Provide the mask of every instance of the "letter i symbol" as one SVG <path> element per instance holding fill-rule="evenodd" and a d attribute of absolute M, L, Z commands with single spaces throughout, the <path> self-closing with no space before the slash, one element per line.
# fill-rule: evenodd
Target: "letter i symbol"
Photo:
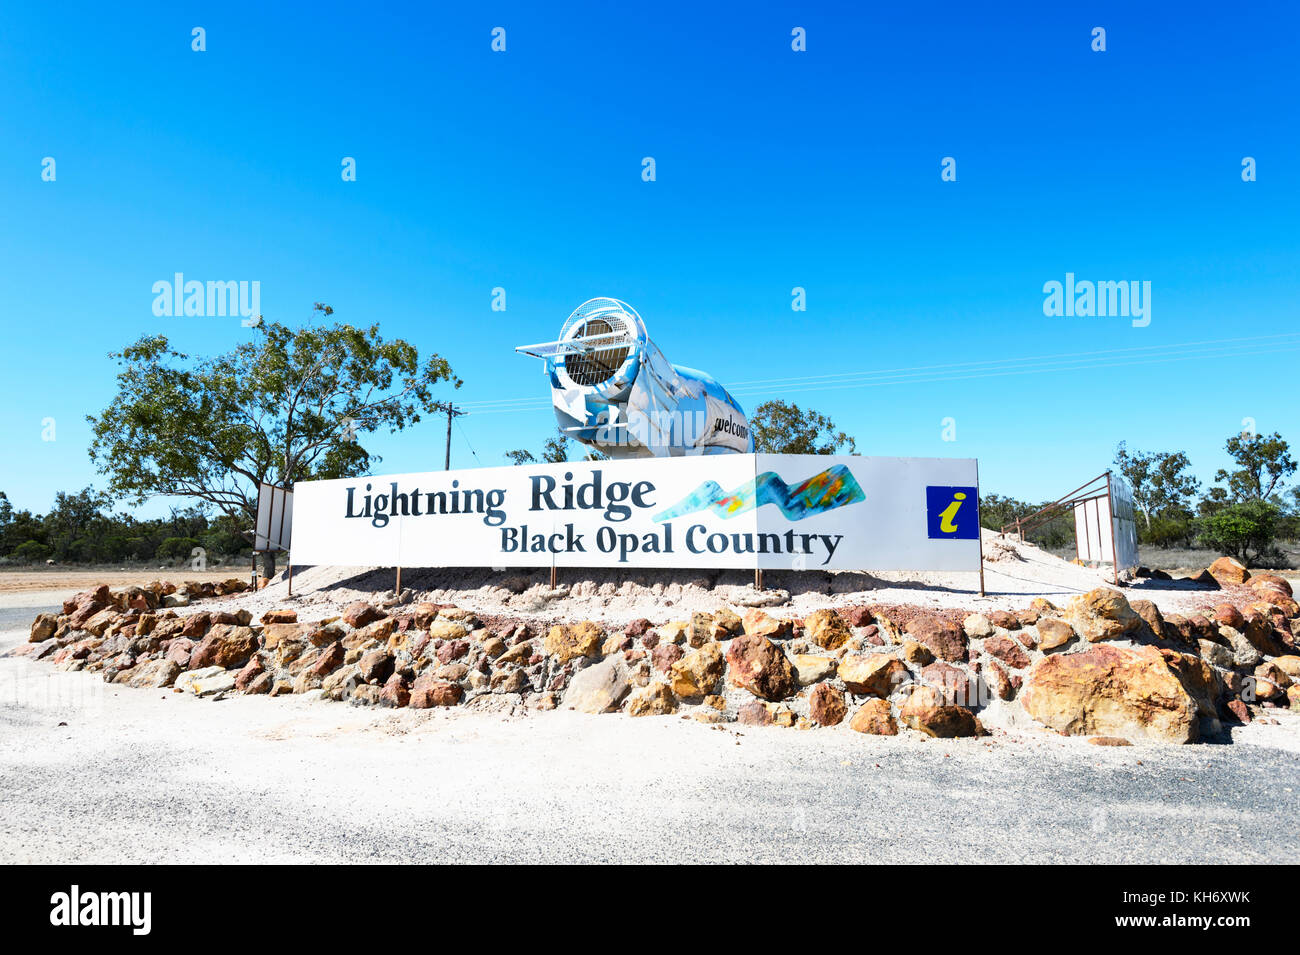
<path fill-rule="evenodd" d="M 959 529 L 952 522 L 966 497 L 965 492 L 958 492 L 954 494 L 954 501 L 940 514 L 940 530 L 945 533 L 954 533 Z"/>

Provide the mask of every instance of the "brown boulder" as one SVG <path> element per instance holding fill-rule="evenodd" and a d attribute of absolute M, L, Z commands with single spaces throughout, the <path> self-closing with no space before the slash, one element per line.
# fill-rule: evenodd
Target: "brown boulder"
<path fill-rule="evenodd" d="M 891 712 L 890 702 L 883 699 L 873 699 L 865 702 L 856 710 L 849 723 L 850 728 L 856 732 L 873 735 L 898 735 L 898 725 Z"/>
<path fill-rule="evenodd" d="M 192 651 L 188 664 L 188 669 L 197 669 L 214 665 L 229 668 L 243 665 L 258 649 L 258 638 L 250 627 L 219 624 L 210 629 L 207 635 Z"/>
<path fill-rule="evenodd" d="M 171 686 L 181 671 L 181 667 L 172 660 L 163 659 L 146 662 L 135 668 L 129 682 L 130 686 L 136 688 L 158 688 Z"/>
<path fill-rule="evenodd" d="M 263 626 L 262 635 L 263 646 L 269 649 L 274 649 L 286 641 L 298 641 L 304 639 L 308 631 L 307 625 L 294 622 L 280 623 L 273 622 Z"/>
<path fill-rule="evenodd" d="M 272 609 L 263 613 L 260 619 L 261 624 L 288 624 L 297 622 L 297 611 L 290 609 Z"/>
<path fill-rule="evenodd" d="M 344 630 L 335 623 L 311 628 L 306 638 L 313 646 L 322 647 L 341 641 L 346 635 Z M 371 632 L 372 628 L 379 627 L 386 623 L 390 632 L 393 624 L 391 619 L 377 622 L 357 632 L 358 634 Z"/>
<path fill-rule="evenodd" d="M 167 642 L 165 658 L 173 661 L 183 668 L 188 667 L 192 652 L 196 645 L 195 641 L 185 637 L 176 637 Z"/>
<path fill-rule="evenodd" d="M 269 693 L 274 685 L 274 679 L 271 672 L 267 671 L 260 674 L 247 684 L 243 691 L 247 695 L 256 695 Z"/>
<path fill-rule="evenodd" d="M 1163 637 L 1164 633 L 1164 620 L 1159 610 L 1152 601 L 1143 599 L 1130 600 L 1130 605 L 1150 630 L 1153 635 L 1158 638 Z"/>
<path fill-rule="evenodd" d="M 500 694 L 523 693 L 532 687 L 527 675 L 522 669 L 516 668 L 505 670 L 499 670 L 493 673 L 490 679 L 491 692 Z"/>
<path fill-rule="evenodd" d="M 408 682 L 402 675 L 394 673 L 386 680 L 378 697 L 379 705 L 397 708 L 405 707 L 409 704 L 411 696 L 410 688 Z"/>
<path fill-rule="evenodd" d="M 1253 590 L 1272 590 L 1288 597 L 1294 597 L 1293 587 L 1287 579 L 1279 575 L 1267 572 L 1253 573 L 1247 585 Z"/>
<path fill-rule="evenodd" d="M 181 635 L 190 638 L 202 638 L 206 633 L 211 623 L 210 615 L 206 612 L 199 612 L 186 616 L 181 631 Z"/>
<path fill-rule="evenodd" d="M 846 655 L 838 664 L 837 675 L 849 691 L 858 695 L 888 696 L 899 686 L 912 678 L 905 665 L 898 658 L 882 653 Z"/>
<path fill-rule="evenodd" d="M 945 703 L 967 706 L 976 705 L 978 702 L 971 690 L 970 676 L 966 671 L 956 666 L 940 661 L 936 661 L 922 668 L 921 676 L 922 681 L 940 690 Z"/>
<path fill-rule="evenodd" d="M 761 726 L 767 726 L 774 725 L 788 728 L 794 726 L 796 722 L 796 715 L 786 706 L 754 700 L 743 705 L 739 708 L 737 716 L 738 722 L 748 725 Z"/>
<path fill-rule="evenodd" d="M 334 643 L 322 649 L 309 671 L 314 676 L 322 678 L 331 673 L 339 667 L 343 665 L 346 653 L 345 648 L 339 643 Z"/>
<path fill-rule="evenodd" d="M 654 668 L 661 672 L 667 673 L 671 667 L 683 657 L 685 653 L 679 645 L 671 643 L 661 643 L 654 648 L 651 654 L 651 661 Z"/>
<path fill-rule="evenodd" d="M 1010 700 L 1014 697 L 1019 684 L 1020 677 L 1011 678 L 1001 664 L 996 661 L 990 661 L 987 667 L 982 670 L 985 682 L 991 693 L 999 699 Z"/>
<path fill-rule="evenodd" d="M 1213 610 L 1214 621 L 1240 631 L 1245 628 L 1245 620 L 1239 608 L 1232 604 L 1224 602 L 1216 605 Z"/>
<path fill-rule="evenodd" d="M 864 627 L 872 624 L 873 618 L 871 611 L 866 606 L 853 606 L 840 608 L 839 612 L 851 627 Z"/>
<path fill-rule="evenodd" d="M 29 641 L 34 643 L 43 641 L 53 637 L 59 626 L 58 615 L 51 613 L 41 613 L 36 616 L 31 626 Z"/>
<path fill-rule="evenodd" d="M 838 662 L 834 656 L 825 655 L 794 654 L 792 661 L 800 684 L 805 686 L 813 684 L 825 678 L 833 675 L 837 670 Z"/>
<path fill-rule="evenodd" d="M 933 661 L 934 657 L 930 649 L 914 640 L 905 640 L 902 646 L 903 659 L 918 666 L 925 666 Z"/>
<path fill-rule="evenodd" d="M 1041 723 L 1066 735 L 1110 735 L 1182 743 L 1196 741 L 1198 730 L 1198 706 L 1157 649 L 1149 646 L 1129 648 L 1101 645 L 1077 653 L 1053 655 L 1040 660 L 1031 671 L 1021 696 L 1026 712 Z"/>
<path fill-rule="evenodd" d="M 1292 654 L 1279 656 L 1272 662 L 1294 682 L 1300 682 L 1300 656 Z"/>
<path fill-rule="evenodd" d="M 994 610 L 985 615 L 989 621 L 993 626 L 1008 630 L 1017 630 L 1021 625 L 1021 621 L 1015 614 L 1004 610 Z"/>
<path fill-rule="evenodd" d="M 1281 619 L 1300 617 L 1300 604 L 1291 597 L 1273 589 L 1261 588 L 1256 591 L 1257 601 L 1252 607 L 1266 608 L 1268 613 Z"/>
<path fill-rule="evenodd" d="M 358 662 L 360 678 L 368 684 L 384 684 L 393 672 L 394 664 L 394 658 L 384 649 L 375 648 L 363 654 Z"/>
<path fill-rule="evenodd" d="M 742 618 L 743 631 L 746 636 L 755 636 L 767 638 L 784 638 L 791 635 L 791 624 L 789 620 L 775 618 L 758 608 L 754 608 L 747 611 Z"/>
<path fill-rule="evenodd" d="M 726 654 L 730 682 L 761 698 L 769 700 L 780 700 L 794 693 L 799 686 L 792 664 L 779 647 L 765 637 L 747 633 L 730 641 Z"/>
<path fill-rule="evenodd" d="M 265 673 L 265 667 L 259 656 L 254 655 L 242 669 L 235 675 L 235 687 L 238 691 L 247 693 L 250 685 L 259 677 Z"/>
<path fill-rule="evenodd" d="M 343 621 L 353 628 L 360 628 L 388 616 L 385 612 L 364 601 L 358 601 L 347 605 L 342 614 Z"/>
<path fill-rule="evenodd" d="M 107 606 L 107 601 L 94 598 L 88 598 L 82 600 L 71 614 L 68 621 L 70 628 L 74 630 L 85 630 L 86 623 Z"/>
<path fill-rule="evenodd" d="M 1220 731 L 1218 702 L 1223 693 L 1223 682 L 1213 665 L 1196 655 L 1168 650 L 1161 650 L 1162 657 L 1197 705 L 1197 712 L 1201 719 L 1199 737 L 1216 735 Z"/>
<path fill-rule="evenodd" d="M 964 706 L 948 704 L 939 690 L 929 686 L 919 686 L 914 689 L 900 708 L 900 718 L 905 725 L 928 736 L 939 738 L 949 738 L 977 736 L 982 734 L 982 727 L 973 713 Z"/>
<path fill-rule="evenodd" d="M 907 626 L 907 633 L 931 650 L 936 657 L 951 662 L 960 662 L 967 660 L 967 643 L 965 633 L 961 626 L 946 619 L 930 615 L 920 615 Z"/>
<path fill-rule="evenodd" d="M 985 640 L 983 644 L 984 651 L 995 657 L 1013 669 L 1024 669 L 1030 665 L 1031 660 L 1027 652 L 1015 641 L 1004 635 L 999 635 Z"/>
<path fill-rule="evenodd" d="M 809 695 L 809 717 L 823 726 L 831 726 L 839 724 L 845 717 L 847 710 L 843 693 L 828 684 L 822 684 L 816 685 Z"/>
<path fill-rule="evenodd" d="M 688 632 L 688 642 L 691 647 L 697 648 L 714 641 L 727 638 L 728 634 L 725 628 L 718 624 L 713 614 L 697 612 L 692 614 Z M 619 647 L 619 649 L 626 649 L 626 647 Z"/>
<path fill-rule="evenodd" d="M 1268 618 L 1261 614 L 1253 613 L 1247 613 L 1245 630 L 1243 632 L 1246 639 L 1253 647 L 1261 653 L 1270 656 L 1279 656 L 1287 654 L 1288 648 L 1279 638 L 1277 632 Z"/>
<path fill-rule="evenodd" d="M 1216 559 L 1207 569 L 1208 573 L 1222 586 L 1237 584 L 1243 584 L 1250 579 L 1250 573 L 1243 564 L 1231 557 L 1226 556 Z"/>
<path fill-rule="evenodd" d="M 772 713 L 769 705 L 757 700 L 752 700 L 741 705 L 737 713 L 737 721 L 744 725 L 759 726 L 772 725 Z"/>
<path fill-rule="evenodd" d="M 416 709 L 446 706 L 453 706 L 460 702 L 463 692 L 460 684 L 441 681 L 428 674 L 423 674 L 416 679 L 410 691 L 409 706 Z"/>
<path fill-rule="evenodd" d="M 1037 625 L 1039 640 L 1038 648 L 1045 652 L 1065 645 L 1075 638 L 1075 632 L 1072 626 L 1065 620 L 1045 617 L 1040 619 Z"/>

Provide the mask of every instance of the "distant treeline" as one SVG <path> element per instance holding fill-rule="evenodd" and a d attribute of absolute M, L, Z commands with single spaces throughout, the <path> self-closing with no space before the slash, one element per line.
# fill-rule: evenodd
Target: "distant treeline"
<path fill-rule="evenodd" d="M 4 492 L 0 492 L 0 564 L 34 564 L 51 560 L 61 563 L 169 562 L 191 561 L 195 548 L 200 548 L 206 561 L 251 554 L 251 546 L 228 516 L 210 516 L 200 508 L 173 509 L 169 517 L 142 520 L 125 513 L 112 513 L 112 499 L 88 487 L 77 493 L 58 492 L 53 509 L 41 516 L 26 510 L 15 510 Z"/>
<path fill-rule="evenodd" d="M 1219 551 L 1256 566 L 1286 566 L 1290 560 L 1279 545 L 1300 540 L 1300 487 L 1286 484 L 1298 469 L 1287 442 L 1280 434 L 1262 435 L 1247 431 L 1226 439 L 1225 448 L 1235 467 L 1216 471 L 1215 484 L 1204 488 L 1191 473 L 1191 462 L 1184 452 L 1146 452 L 1131 450 L 1122 441 L 1117 448 L 1113 471 L 1127 482 L 1133 495 L 1139 544 L 1163 548 L 1200 546 Z M 981 496 L 982 526 L 999 531 L 1045 507 L 994 494 Z M 1050 550 L 1071 546 L 1075 540 L 1073 515 L 1068 511 L 1027 533 L 1027 539 Z"/>

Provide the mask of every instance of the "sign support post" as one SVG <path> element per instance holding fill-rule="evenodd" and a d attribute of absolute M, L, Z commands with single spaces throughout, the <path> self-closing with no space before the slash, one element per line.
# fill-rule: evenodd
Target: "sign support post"
<path fill-rule="evenodd" d="M 1113 496 L 1111 482 L 1111 473 L 1108 469 L 1106 473 L 1106 480 L 1108 515 L 1111 524 L 1109 537 L 1112 547 L 1112 558 L 1113 580 L 1115 586 L 1119 587 L 1118 563 L 1116 541 Z"/>
<path fill-rule="evenodd" d="M 978 521 L 977 526 L 979 545 L 979 564 L 980 596 L 985 597 L 985 582 L 983 557 L 982 518 L 981 510 L 982 506 L 982 497 L 980 493 L 978 459 L 975 465 L 976 489 L 976 508 Z"/>

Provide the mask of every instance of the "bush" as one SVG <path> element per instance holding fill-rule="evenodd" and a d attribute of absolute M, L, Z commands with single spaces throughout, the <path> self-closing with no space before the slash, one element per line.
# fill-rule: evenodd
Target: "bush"
<path fill-rule="evenodd" d="M 201 546 L 197 539 L 185 537 L 171 537 L 164 540 L 158 547 L 155 554 L 158 559 L 188 559 L 194 549 Z"/>
<path fill-rule="evenodd" d="M 1260 566 L 1261 562 L 1273 564 L 1282 556 L 1275 542 L 1280 514 L 1276 506 L 1268 502 L 1255 500 L 1227 505 L 1200 520 L 1200 540 L 1205 545 L 1240 560 L 1246 566 Z"/>
<path fill-rule="evenodd" d="M 242 535 L 228 532 L 222 529 L 216 529 L 204 533 L 200 538 L 200 543 L 206 550 L 210 558 L 214 555 L 239 556 L 243 551 L 251 549 L 251 545 Z"/>
<path fill-rule="evenodd" d="M 1153 515 L 1149 526 L 1139 517 L 1137 523 L 1139 542 L 1163 548 L 1190 546 L 1195 530 L 1190 519 L 1175 516 Z"/>
<path fill-rule="evenodd" d="M 27 563 L 40 562 L 49 558 L 51 554 L 51 549 L 45 545 L 35 540 L 30 540 L 15 548 L 11 555 L 18 562 Z"/>

